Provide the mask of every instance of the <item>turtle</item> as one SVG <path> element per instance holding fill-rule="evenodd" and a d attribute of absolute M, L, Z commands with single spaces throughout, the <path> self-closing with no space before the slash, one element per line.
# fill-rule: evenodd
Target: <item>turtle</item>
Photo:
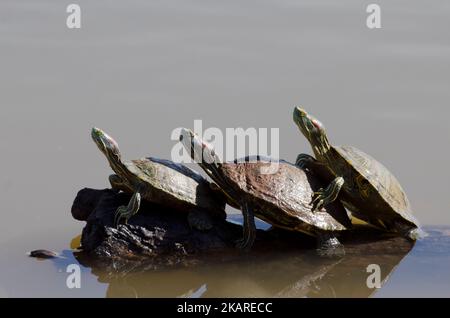
<path fill-rule="evenodd" d="M 106 157 L 110 166 L 115 173 L 109 176 L 109 181 L 113 190 L 126 192 L 132 194 L 128 206 L 120 206 L 115 213 L 114 226 L 116 227 L 123 218 L 126 224 L 129 219 L 139 211 L 141 199 L 169 208 L 187 213 L 187 219 L 191 227 L 200 230 L 210 230 L 213 226 L 213 219 L 218 218 L 224 220 L 226 216 L 225 207 L 225 199 L 210 186 L 210 182 L 193 170 L 183 165 L 169 160 L 150 157 L 127 161 L 123 161 L 117 142 L 111 137 L 99 128 L 93 127 L 91 133 L 91 137 L 101 151 Z"/>
<path fill-rule="evenodd" d="M 314 194 L 312 200 L 314 207 L 318 209 L 337 200 L 341 201 L 353 216 L 377 228 L 395 235 L 402 236 L 414 241 L 427 235 L 421 229 L 417 219 L 413 216 L 411 206 L 405 192 L 396 178 L 385 166 L 366 153 L 352 146 L 332 146 L 329 142 L 324 127 L 321 122 L 300 107 L 294 107 L 293 120 L 311 145 L 315 157 L 302 153 L 296 158 L 296 164 L 299 168 L 311 170 L 317 174 L 327 186 Z"/>
<path fill-rule="evenodd" d="M 250 251 L 256 237 L 255 216 L 275 227 L 304 233 L 317 238 L 318 250 L 327 255 L 341 255 L 346 252 L 336 236 L 351 227 L 351 221 L 345 209 L 341 203 L 328 205 L 312 214 L 311 195 L 320 188 L 321 184 L 318 178 L 311 173 L 283 160 L 273 160 L 267 157 L 259 156 L 250 156 L 237 160 L 222 163 L 212 146 L 206 143 L 191 130 L 183 128 L 180 135 L 180 140 L 191 156 L 214 182 L 213 184 L 224 193 L 228 204 L 241 210 L 244 218 L 242 239 L 238 240 L 236 246 L 245 251 Z M 270 165 L 276 165 L 274 170 Z"/>

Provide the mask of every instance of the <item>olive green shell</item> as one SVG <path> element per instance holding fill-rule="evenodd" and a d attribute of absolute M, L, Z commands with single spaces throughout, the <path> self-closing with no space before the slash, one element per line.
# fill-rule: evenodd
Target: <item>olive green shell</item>
<path fill-rule="evenodd" d="M 315 235 L 322 231 L 343 231 L 352 225 L 346 211 L 341 202 L 335 202 L 318 211 L 312 212 L 311 199 L 313 192 L 324 186 L 314 175 L 287 162 L 280 160 L 277 172 L 273 174 L 262 174 L 260 169 L 270 164 L 266 160 L 252 160 L 247 162 L 221 163 L 221 173 L 230 187 L 234 201 L 247 200 L 252 208 L 255 215 L 274 226 Z"/>
<path fill-rule="evenodd" d="M 342 201 L 350 210 L 358 212 L 358 216 L 373 222 L 379 222 L 386 227 L 395 227 L 397 222 L 404 222 L 416 228 L 417 222 L 412 213 L 409 201 L 399 182 L 389 170 L 379 162 L 359 149 L 349 146 L 332 147 L 337 157 L 332 168 L 338 175 L 341 173 L 345 180 L 344 188 L 345 194 Z"/>
<path fill-rule="evenodd" d="M 129 192 L 134 192 L 139 185 L 142 198 L 155 203 L 182 211 L 187 212 L 195 210 L 201 210 L 210 212 L 219 216 L 224 219 L 226 217 L 225 208 L 225 200 L 221 194 L 212 190 L 209 182 L 198 173 L 183 165 L 175 163 L 169 160 L 153 158 L 152 157 L 140 159 L 123 162 L 126 167 L 132 174 L 134 180 L 128 180 L 129 188 Z"/>

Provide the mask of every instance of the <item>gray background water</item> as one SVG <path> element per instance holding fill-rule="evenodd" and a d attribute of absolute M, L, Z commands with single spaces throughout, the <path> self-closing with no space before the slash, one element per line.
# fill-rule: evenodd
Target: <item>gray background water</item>
<path fill-rule="evenodd" d="M 0 4 L 0 151 L 2 155 L 0 170 L 0 199 L 2 210 L 0 241 L 2 258 L 15 258 L 20 248 L 67 247 L 68 240 L 80 232 L 82 224 L 71 219 L 70 206 L 77 191 L 84 186 L 105 188 L 110 170 L 104 158 L 89 138 L 90 128 L 95 125 L 104 129 L 117 139 L 125 157 L 131 158 L 149 155 L 168 158 L 174 143 L 169 137 L 173 129 L 180 126 L 192 127 L 194 119 L 202 119 L 204 127 L 280 127 L 280 157 L 292 161 L 299 152 L 310 152 L 309 145 L 292 122 L 291 115 L 294 106 L 302 105 L 323 122 L 333 143 L 354 145 L 366 151 L 385 164 L 400 180 L 413 206 L 415 214 L 423 224 L 450 224 L 448 184 L 450 155 L 450 128 L 448 124 L 450 92 L 450 3 L 446 1 L 376 1 L 382 7 L 382 29 L 370 30 L 365 26 L 367 1 L 246 1 L 154 1 L 76 1 L 82 7 L 82 29 L 68 30 L 65 23 L 67 1 L 27 1 L 3 0 Z M 17 268 L 8 277 L 11 281 L 22 274 Z"/>

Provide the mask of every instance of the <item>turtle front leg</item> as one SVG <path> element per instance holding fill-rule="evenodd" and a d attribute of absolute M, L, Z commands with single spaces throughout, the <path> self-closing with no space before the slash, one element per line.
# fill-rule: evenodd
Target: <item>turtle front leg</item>
<path fill-rule="evenodd" d="M 344 179 L 341 177 L 337 177 L 330 183 L 328 187 L 324 189 L 320 188 L 318 191 L 313 194 L 311 202 L 312 207 L 312 211 L 319 210 L 323 207 L 336 200 L 342 187 L 344 184 Z"/>
<path fill-rule="evenodd" d="M 255 240 L 256 236 L 256 229 L 253 211 L 252 211 L 247 202 L 242 203 L 242 211 L 244 219 L 243 226 L 243 238 L 237 241 L 236 247 L 242 250 L 246 251 L 250 250 Z"/>
<path fill-rule="evenodd" d="M 329 171 L 326 164 L 316 159 L 312 156 L 307 154 L 298 154 L 295 165 L 299 168 L 303 170 L 307 170 L 312 173 L 317 175 L 325 182 L 330 182 L 334 179 L 334 175 Z"/>
<path fill-rule="evenodd" d="M 299 154 L 296 159 L 295 165 L 299 167 L 300 169 L 311 168 L 319 164 L 321 164 L 312 156 L 307 154 L 301 153 L 303 154 Z"/>
<path fill-rule="evenodd" d="M 114 218 L 114 227 L 117 228 L 119 223 L 121 219 L 125 219 L 125 224 L 127 224 L 128 220 L 139 211 L 141 199 L 141 196 L 139 192 L 135 192 L 131 198 L 127 206 L 122 206 L 118 207 L 115 213 Z"/>

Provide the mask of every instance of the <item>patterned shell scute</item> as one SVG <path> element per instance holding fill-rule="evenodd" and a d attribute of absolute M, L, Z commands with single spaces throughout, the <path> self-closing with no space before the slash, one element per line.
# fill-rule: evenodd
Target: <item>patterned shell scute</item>
<path fill-rule="evenodd" d="M 137 176 L 142 181 L 156 189 L 157 191 L 160 190 L 172 195 L 179 199 L 193 204 L 197 204 L 198 191 L 209 189 L 207 181 L 199 174 L 185 166 L 167 160 L 152 158 L 145 158 L 141 159 L 133 160 L 127 163 L 127 168 Z"/>
<path fill-rule="evenodd" d="M 311 174 L 291 164 L 280 160 L 277 172 L 272 174 L 263 174 L 261 169 L 270 163 L 262 161 L 255 162 L 226 163 L 222 165 L 222 170 L 227 179 L 234 184 L 242 191 L 259 201 L 263 205 L 261 209 L 266 211 L 260 211 L 261 215 L 270 215 L 274 207 L 283 212 L 283 215 L 279 215 L 280 219 L 286 216 L 292 217 L 320 229 L 335 231 L 345 230 L 349 224 L 349 220 L 345 210 L 340 203 L 333 203 L 318 211 L 312 212 L 310 203 L 312 194 L 322 186 L 318 180 Z M 277 218 L 277 215 L 271 217 Z"/>
<path fill-rule="evenodd" d="M 394 211 L 406 219 L 410 220 L 414 220 L 414 218 L 411 214 L 410 204 L 403 189 L 398 181 L 392 173 L 383 165 L 369 155 L 358 149 L 350 146 L 342 146 L 338 147 L 335 147 L 336 151 L 356 170 L 359 176 L 357 176 L 355 181 L 359 184 L 366 180 L 368 181 L 367 187 L 371 187 L 371 189 L 366 189 L 366 191 L 377 191 L 382 198 L 391 206 Z M 364 191 L 364 187 L 360 186 L 360 191 Z"/>

